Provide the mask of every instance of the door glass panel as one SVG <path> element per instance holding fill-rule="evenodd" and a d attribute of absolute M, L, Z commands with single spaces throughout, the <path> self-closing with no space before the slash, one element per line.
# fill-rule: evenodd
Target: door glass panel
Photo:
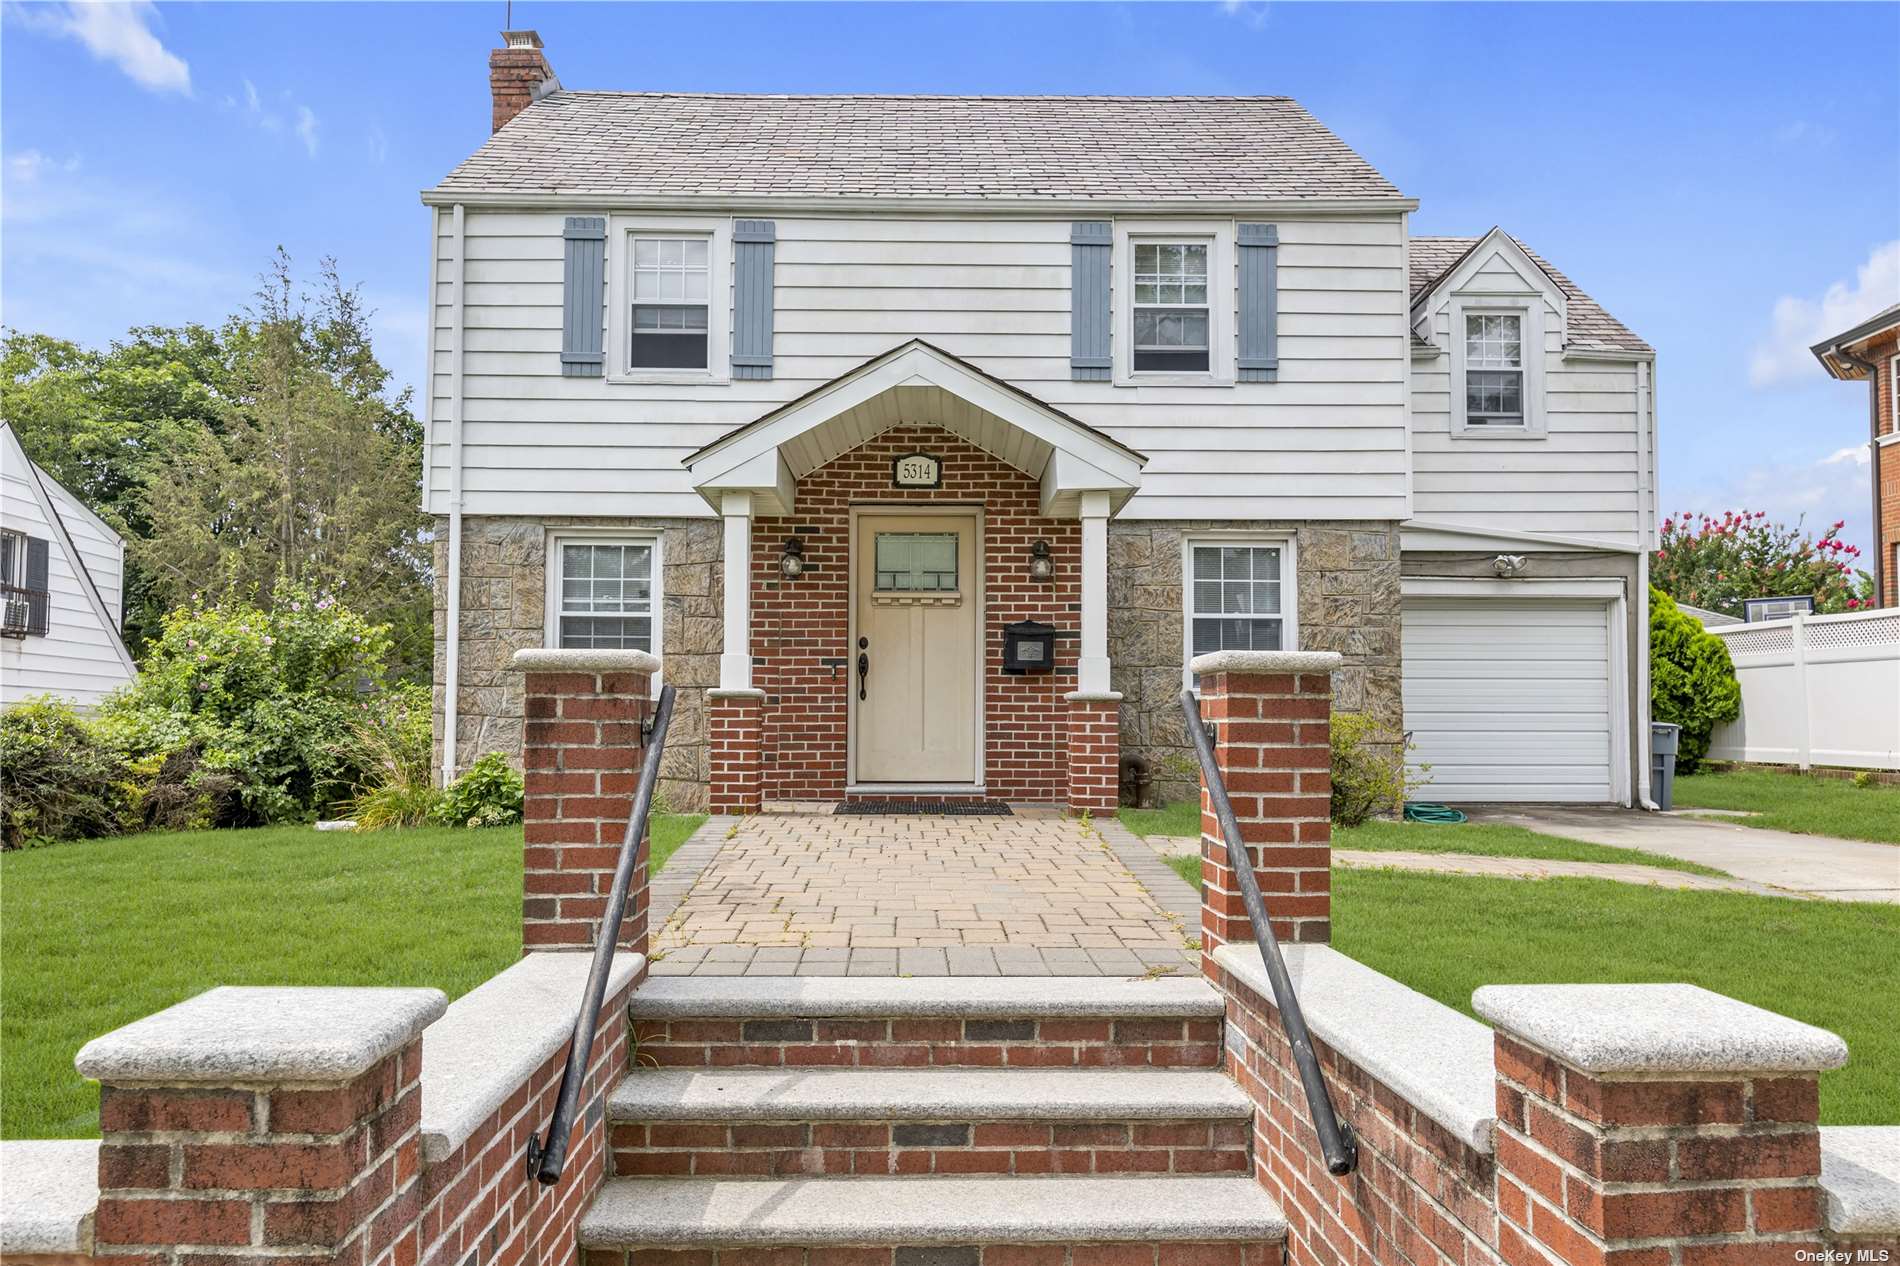
<path fill-rule="evenodd" d="M 958 568 L 958 533 L 893 533 L 879 532 L 875 538 L 875 589 L 880 592 L 952 591 L 957 588 Z"/>

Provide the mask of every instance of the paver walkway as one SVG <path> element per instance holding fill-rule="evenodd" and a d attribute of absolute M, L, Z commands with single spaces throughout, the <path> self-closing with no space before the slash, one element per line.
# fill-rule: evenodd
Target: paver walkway
<path fill-rule="evenodd" d="M 1900 903 L 1900 846 L 1791 833 L 1728 823 L 1614 809 L 1540 808 L 1479 811 L 1472 820 L 1505 823 L 1552 835 L 1657 853 L 1709 866 L 1767 887 L 1825 899 Z"/>
<path fill-rule="evenodd" d="M 772 814 L 723 821 L 725 840 L 655 933 L 655 975 L 1132 975 L 1197 968 L 1184 937 L 1199 935 L 1164 908 L 1101 836 L 1086 823 L 1059 817 L 903 817 Z M 682 853 L 718 829 L 710 821 Z"/>

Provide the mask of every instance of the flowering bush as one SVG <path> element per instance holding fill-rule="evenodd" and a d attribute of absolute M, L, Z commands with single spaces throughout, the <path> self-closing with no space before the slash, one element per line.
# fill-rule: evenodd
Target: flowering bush
<path fill-rule="evenodd" d="M 229 777 L 235 785 L 236 821 L 214 825 L 306 819 L 336 800 L 360 779 L 365 757 L 355 731 L 360 692 L 374 688 L 390 647 L 386 627 L 373 625 L 331 598 L 289 583 L 278 585 L 268 610 L 239 599 L 212 606 L 199 601 L 169 613 L 135 683 L 108 703 L 100 725 L 115 745 L 136 759 L 170 755 L 189 748 L 203 769 Z"/>
<path fill-rule="evenodd" d="M 1680 611 L 1674 601 L 1653 586 L 1650 591 L 1651 720 L 1678 724 L 1681 728 L 1676 766 L 1679 772 L 1692 772 L 1709 748 L 1713 729 L 1739 716 L 1741 697 L 1726 641 L 1706 631 L 1700 623 Z"/>
<path fill-rule="evenodd" d="M 1799 529 L 1768 521 L 1764 511 L 1725 511 L 1720 517 L 1686 512 L 1663 520 L 1660 545 L 1651 562 L 1652 583 L 1676 601 L 1738 617 L 1743 615 L 1743 598 L 1813 595 L 1817 613 L 1854 611 L 1870 605 L 1870 579 L 1856 569 L 1860 550 L 1838 538 L 1843 522 L 1837 521 L 1815 540 Z"/>

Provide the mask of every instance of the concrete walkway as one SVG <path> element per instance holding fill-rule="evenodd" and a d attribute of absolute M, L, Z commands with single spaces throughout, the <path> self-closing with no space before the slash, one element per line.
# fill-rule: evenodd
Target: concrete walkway
<path fill-rule="evenodd" d="M 1351 869 L 1391 869 L 1525 879 L 1564 877 L 1590 878 L 1671 889 L 1737 891 L 1784 897 L 1796 895 L 1741 879 L 1706 876 L 1663 868 L 1624 863 L 1599 863 L 1546 859 L 1514 858 L 1472 854 L 1402 851 L 1334 850 L 1333 866 Z"/>
<path fill-rule="evenodd" d="M 1056 817 L 766 815 L 709 821 L 663 870 L 656 885 L 655 975 L 1141 975 L 1153 972 L 1193 972 L 1196 964 L 1178 915 L 1165 909 L 1104 838 L 1087 823 Z M 1184 889 L 1175 876 L 1162 870 L 1169 885 Z"/>
<path fill-rule="evenodd" d="M 1706 865 L 1771 889 L 1824 899 L 1900 903 L 1900 846 L 1804 835 L 1719 822 L 1614 809 L 1582 808 L 1528 808 L 1475 811 L 1471 820 L 1518 826 L 1542 833 L 1611 846 L 1633 848 Z"/>

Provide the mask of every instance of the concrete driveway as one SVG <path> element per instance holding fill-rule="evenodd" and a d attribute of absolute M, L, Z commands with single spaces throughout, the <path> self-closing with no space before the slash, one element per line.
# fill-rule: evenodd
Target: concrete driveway
<path fill-rule="evenodd" d="M 1618 809 L 1546 807 L 1472 810 L 1472 820 L 1519 826 L 1545 834 L 1612 846 L 1633 848 L 1706 865 L 1767 886 L 1821 899 L 1900 903 L 1900 846 L 1871 843 L 1761 829 L 1709 820 Z"/>

